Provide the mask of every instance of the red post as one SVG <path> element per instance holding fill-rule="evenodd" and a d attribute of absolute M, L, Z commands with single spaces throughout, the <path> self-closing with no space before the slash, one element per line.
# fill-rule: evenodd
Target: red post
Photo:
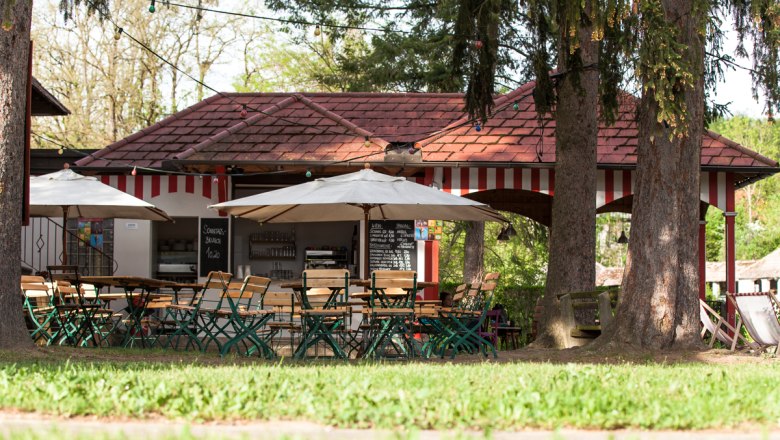
<path fill-rule="evenodd" d="M 699 277 L 700 275 L 699 284 L 699 295 L 700 299 L 704 300 L 706 296 L 706 221 L 700 219 L 699 226 Z"/>
<path fill-rule="evenodd" d="M 726 211 L 724 212 L 725 222 L 726 258 L 726 276 L 727 292 L 736 293 L 736 264 L 735 235 L 735 220 L 736 214 L 735 210 L 734 183 L 734 176 L 731 174 L 726 174 Z M 727 317 L 728 321 L 731 325 L 735 325 L 736 320 L 735 315 L 735 311 L 731 303 L 727 302 Z"/>
<path fill-rule="evenodd" d="M 439 282 L 439 242 L 436 240 L 425 241 L 425 272 L 426 276 L 424 281 L 435 282 Z M 438 289 L 433 287 L 424 289 L 423 296 L 424 299 L 438 299 Z"/>

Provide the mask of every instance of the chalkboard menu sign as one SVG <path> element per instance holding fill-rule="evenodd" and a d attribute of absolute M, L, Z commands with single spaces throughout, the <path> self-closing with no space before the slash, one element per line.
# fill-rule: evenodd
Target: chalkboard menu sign
<path fill-rule="evenodd" d="M 200 225 L 200 276 L 207 276 L 210 271 L 228 271 L 228 219 L 201 218 Z"/>
<path fill-rule="evenodd" d="M 416 245 L 414 221 L 369 221 L 369 265 L 370 271 L 377 270 L 417 270 L 417 249 Z"/>

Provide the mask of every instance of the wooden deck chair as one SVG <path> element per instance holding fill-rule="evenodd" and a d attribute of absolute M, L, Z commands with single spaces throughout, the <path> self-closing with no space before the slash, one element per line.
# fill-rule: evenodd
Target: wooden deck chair
<path fill-rule="evenodd" d="M 752 292 L 748 293 L 727 293 L 727 298 L 735 307 L 749 335 L 759 347 L 760 352 L 772 347 L 775 347 L 775 354 L 779 354 L 780 344 L 780 321 L 778 321 L 777 311 L 780 307 L 774 294 L 767 292 Z"/>
<path fill-rule="evenodd" d="M 35 342 L 40 345 L 47 345 L 51 343 L 54 331 L 53 326 L 57 321 L 55 317 L 56 309 L 53 304 L 53 293 L 50 288 L 46 285 L 43 277 L 23 275 L 20 282 L 21 292 L 24 301 L 23 306 L 25 314 L 25 318 L 30 335 Z"/>
<path fill-rule="evenodd" d="M 349 308 L 338 304 L 338 297 L 342 295 L 346 296 L 349 286 L 349 271 L 345 269 L 312 269 L 303 271 L 303 280 L 301 296 L 301 318 L 303 326 L 303 336 L 293 356 L 297 359 L 307 358 L 310 348 L 315 348 L 319 342 L 324 342 L 332 351 L 334 357 L 346 359 L 347 355 L 341 346 L 337 332 L 346 324 L 347 316 L 351 312 Z"/>
<path fill-rule="evenodd" d="M 746 348 L 751 349 L 759 349 L 758 344 L 750 341 L 743 337 L 737 329 L 741 328 L 742 322 L 741 315 L 737 319 L 736 328 L 732 326 L 721 316 L 704 301 L 700 299 L 700 313 L 702 325 L 701 336 L 704 339 L 708 331 L 711 335 L 708 346 L 712 348 L 716 340 L 718 340 L 731 350 Z M 730 334 L 737 335 L 733 338 Z"/>

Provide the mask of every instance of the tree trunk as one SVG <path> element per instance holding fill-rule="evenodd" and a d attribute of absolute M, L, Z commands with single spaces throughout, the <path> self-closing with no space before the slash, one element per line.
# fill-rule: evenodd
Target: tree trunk
<path fill-rule="evenodd" d="M 32 341 L 27 332 L 22 311 L 22 301 L 20 293 L 21 256 L 21 215 L 23 179 L 23 161 L 25 138 L 25 110 L 28 69 L 32 0 L 0 0 L 0 11 L 8 11 L 10 6 L 11 17 L 3 17 L 3 24 L 7 20 L 14 24 L 10 30 L 0 28 L 0 109 L 0 210 L 3 214 L 0 218 L 0 253 L 4 262 L 0 276 L 0 328 L 0 349 L 33 347 Z"/>
<path fill-rule="evenodd" d="M 598 59 L 598 43 L 591 39 L 592 25 L 581 23 L 579 29 L 580 47 L 573 56 L 579 55 L 584 69 L 577 73 L 564 73 L 557 86 L 556 129 L 556 152 L 555 183 L 550 232 L 549 258 L 545 292 L 542 302 L 543 310 L 536 345 L 561 348 L 571 346 L 569 331 L 562 322 L 557 294 L 562 292 L 592 290 L 595 284 L 595 237 L 596 151 L 598 128 L 598 96 L 599 74 L 595 66 Z M 559 50 L 559 72 L 571 70 L 569 50 Z M 582 21 L 588 20 L 584 12 Z"/>
<path fill-rule="evenodd" d="M 693 67 L 693 84 L 684 84 L 679 92 L 684 94 L 686 127 L 685 136 L 671 138 L 670 129 L 658 121 L 658 106 L 651 88 L 642 94 L 638 115 L 639 142 L 636 187 L 634 196 L 633 217 L 626 269 L 615 321 L 596 344 L 627 345 L 645 349 L 689 348 L 702 346 L 699 336 L 698 283 L 698 236 L 701 140 L 703 128 L 703 95 L 704 47 L 703 37 L 699 34 L 692 0 L 662 0 L 666 19 L 680 30 L 678 41 L 689 46 L 684 55 Z"/>
<path fill-rule="evenodd" d="M 468 222 L 466 230 L 464 248 L 464 282 L 469 283 L 474 283 L 482 280 L 484 269 L 484 244 L 485 224 L 481 221 Z"/>

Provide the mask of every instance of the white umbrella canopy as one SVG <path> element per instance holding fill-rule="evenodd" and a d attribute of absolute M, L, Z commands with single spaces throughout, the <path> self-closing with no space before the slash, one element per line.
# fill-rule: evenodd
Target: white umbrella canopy
<path fill-rule="evenodd" d="M 501 214 L 484 204 L 409 181 L 402 177 L 393 177 L 365 169 L 360 171 L 335 177 L 315 179 L 314 181 L 209 206 L 232 215 L 265 223 L 315 222 L 363 220 L 367 216 L 372 220 L 402 220 L 417 219 L 507 221 Z"/>
<path fill-rule="evenodd" d="M 93 177 L 80 175 L 67 168 L 62 170 L 30 179 L 30 215 L 37 217 L 63 217 L 63 226 L 65 226 L 68 216 L 104 218 L 117 218 L 140 219 L 160 221 L 173 221 L 170 217 L 163 211 L 151 204 L 105 184 Z M 65 234 L 63 234 L 63 264 L 67 264 L 67 256 L 65 244 Z"/>
<path fill-rule="evenodd" d="M 484 204 L 409 181 L 402 177 L 395 177 L 365 169 L 354 173 L 327 178 L 320 178 L 310 182 L 217 204 L 209 207 L 240 217 L 264 223 L 323 222 L 334 221 L 435 219 L 440 220 L 507 221 L 501 214 Z M 368 231 L 366 227 L 364 239 L 364 273 L 368 275 Z"/>

